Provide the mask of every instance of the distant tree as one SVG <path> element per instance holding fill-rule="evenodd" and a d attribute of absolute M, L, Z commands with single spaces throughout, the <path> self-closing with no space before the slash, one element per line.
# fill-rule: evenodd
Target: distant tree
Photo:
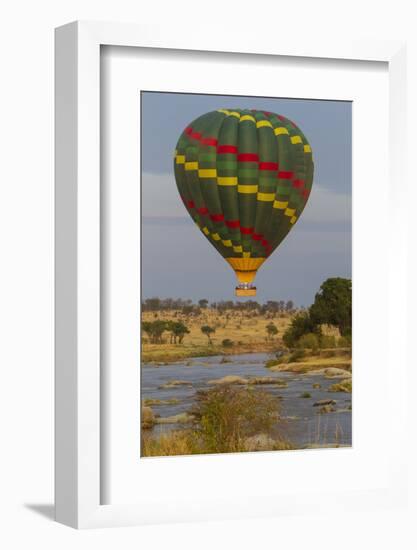
<path fill-rule="evenodd" d="M 278 330 L 275 324 L 271 322 L 267 325 L 266 324 L 266 329 L 268 337 L 271 339 L 278 334 Z"/>
<path fill-rule="evenodd" d="M 335 326 L 339 329 L 341 336 L 350 336 L 352 323 L 352 284 L 350 279 L 340 278 L 328 278 L 321 286 L 320 291 L 316 294 L 314 303 L 310 308 L 310 317 L 315 324 L 327 324 Z"/>
<path fill-rule="evenodd" d="M 216 329 L 215 328 L 208 325 L 205 325 L 201 327 L 201 332 L 207 336 L 209 345 L 212 345 L 211 334 L 215 333 Z"/>
<path fill-rule="evenodd" d="M 167 322 L 160 320 L 156 320 L 151 322 L 142 322 L 142 330 L 147 333 L 151 343 L 162 343 L 162 336 L 164 331 L 167 330 Z"/>
<path fill-rule="evenodd" d="M 152 323 L 152 334 L 154 343 L 162 343 L 162 337 L 163 333 L 166 329 L 166 322 L 162 320 L 157 320 Z"/>
<path fill-rule="evenodd" d="M 178 337 L 178 343 L 180 344 L 182 343 L 185 336 L 185 335 L 190 333 L 190 331 L 186 325 L 181 322 L 174 322 L 171 330 L 174 336 L 174 342 L 175 344 Z"/>
<path fill-rule="evenodd" d="M 201 299 L 198 301 L 198 305 L 203 309 L 207 308 L 208 304 L 209 303 L 207 299 Z"/>
<path fill-rule="evenodd" d="M 287 312 L 292 311 L 294 308 L 294 304 L 292 300 L 288 300 L 286 303 L 285 308 Z"/>
<path fill-rule="evenodd" d="M 142 331 L 146 333 L 150 342 L 152 339 L 152 322 L 148 321 L 144 321 L 141 323 L 141 327 Z"/>

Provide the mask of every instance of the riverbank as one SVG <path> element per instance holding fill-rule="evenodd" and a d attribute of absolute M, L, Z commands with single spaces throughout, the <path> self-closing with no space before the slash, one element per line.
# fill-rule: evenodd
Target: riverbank
<path fill-rule="evenodd" d="M 229 388 L 247 395 L 256 395 L 261 392 L 276 399 L 279 403 L 280 415 L 267 438 L 261 429 L 253 431 L 254 438 L 244 443 L 244 450 L 249 450 L 249 444 L 255 444 L 250 450 L 279 450 L 347 446 L 351 445 L 351 374 L 348 364 L 348 350 L 323 350 L 322 362 L 318 368 L 317 356 L 303 357 L 303 364 L 286 364 L 277 371 L 265 366 L 271 359 L 271 354 L 261 353 L 210 357 L 181 361 L 157 366 L 153 364 L 143 364 L 141 380 L 142 419 L 147 421 L 147 429 L 142 430 L 143 456 L 157 456 L 177 454 L 192 454 L 202 451 L 193 438 L 194 423 L 193 409 L 201 394 L 212 390 L 225 391 Z M 330 367 L 330 359 L 340 367 Z M 307 363 L 312 367 L 304 372 Z M 330 354 L 340 354 L 333 357 L 325 357 Z M 340 368 L 343 359 L 345 368 Z M 239 400 L 236 405 L 243 407 Z"/>

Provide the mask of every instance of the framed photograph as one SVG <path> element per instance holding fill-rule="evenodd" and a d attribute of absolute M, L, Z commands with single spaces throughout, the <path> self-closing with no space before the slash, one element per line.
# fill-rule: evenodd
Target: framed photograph
<path fill-rule="evenodd" d="M 325 43 L 260 37 L 252 47 L 238 31 L 213 39 L 209 29 L 195 36 L 155 27 L 80 22 L 56 30 L 56 520 L 77 528 L 175 521 L 267 516 L 340 507 L 347 509 L 402 505 L 406 497 L 405 407 L 399 406 L 406 389 L 405 300 L 406 277 L 405 252 L 399 245 L 408 229 L 400 207 L 406 200 L 404 180 L 404 44 L 384 41 Z"/>

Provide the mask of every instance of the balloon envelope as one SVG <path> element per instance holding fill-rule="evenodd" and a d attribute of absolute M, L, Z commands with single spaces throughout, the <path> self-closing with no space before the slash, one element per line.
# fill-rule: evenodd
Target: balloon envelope
<path fill-rule="evenodd" d="M 302 131 L 286 117 L 266 111 L 221 109 L 202 115 L 187 126 L 178 140 L 174 158 L 175 178 L 181 198 L 188 212 L 202 233 L 235 270 L 239 282 L 236 295 L 255 295 L 256 291 L 252 284 L 256 271 L 279 245 L 298 220 L 306 204 L 312 188 L 314 167 L 311 147 Z"/>

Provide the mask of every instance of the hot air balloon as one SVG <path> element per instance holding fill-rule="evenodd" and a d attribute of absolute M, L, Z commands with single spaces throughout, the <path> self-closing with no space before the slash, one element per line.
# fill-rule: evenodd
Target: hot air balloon
<path fill-rule="evenodd" d="M 186 209 L 200 230 L 235 271 L 238 282 L 236 296 L 253 296 L 257 293 L 253 283 L 258 269 L 279 245 L 298 220 L 305 206 L 311 192 L 314 168 L 311 148 L 303 132 L 286 117 L 268 111 L 219 109 L 202 115 L 188 125 L 179 138 L 174 155 L 174 170 L 178 190 Z"/>

